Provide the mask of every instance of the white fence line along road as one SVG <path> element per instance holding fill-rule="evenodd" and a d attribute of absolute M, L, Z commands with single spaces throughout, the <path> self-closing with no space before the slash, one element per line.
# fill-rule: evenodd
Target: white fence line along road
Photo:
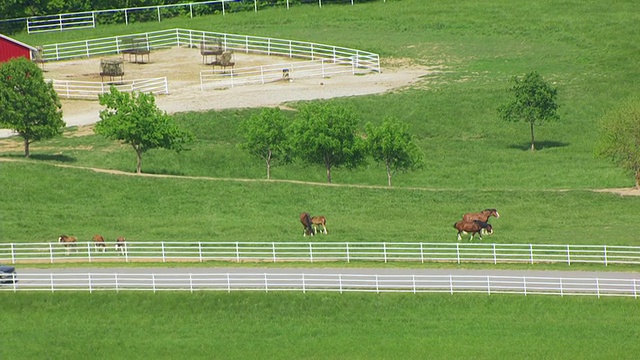
<path fill-rule="evenodd" d="M 265 291 L 339 292 L 408 293 L 467 293 L 541 295 L 550 295 L 613 296 L 638 298 L 639 279 L 633 278 L 526 276 L 454 274 L 433 275 L 411 274 L 398 272 L 394 274 L 347 273 L 317 272 L 298 273 L 299 269 L 294 269 L 288 272 L 258 272 L 254 270 L 241 269 L 248 272 L 217 271 L 213 272 L 211 268 L 194 271 L 173 270 L 169 271 L 155 270 L 108 270 L 89 272 L 77 271 L 43 273 L 39 272 L 24 273 L 18 272 L 17 282 L 0 285 L 0 291 L 14 292 L 21 291 L 48 291 L 52 292 L 69 291 L 191 291 Z"/>
<path fill-rule="evenodd" d="M 569 265 L 576 263 L 611 264 L 640 264 L 640 247 L 630 246 L 521 244 L 471 243 L 394 243 L 297 242 L 140 242 L 128 241 L 124 252 L 115 251 L 114 243 L 109 244 L 105 252 L 97 251 L 92 242 L 78 242 L 74 248 L 66 248 L 60 243 L 0 243 L 0 263 L 18 264 L 23 263 L 43 263 L 121 261 L 129 262 L 144 261 L 168 262 L 179 261 L 203 262 L 208 261 L 230 261 L 234 262 L 249 261 L 279 262 L 284 261 L 316 262 L 337 261 L 370 261 L 389 262 L 406 261 L 423 263 L 428 262 L 477 263 L 563 263 Z"/>

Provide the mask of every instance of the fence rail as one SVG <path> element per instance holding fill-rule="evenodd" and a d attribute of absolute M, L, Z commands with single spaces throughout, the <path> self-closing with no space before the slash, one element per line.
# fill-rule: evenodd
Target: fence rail
<path fill-rule="evenodd" d="M 416 293 L 479 293 L 494 294 L 551 295 L 613 296 L 638 298 L 638 279 L 537 277 L 515 276 L 422 275 L 323 274 L 257 273 L 134 273 L 99 273 L 63 273 L 17 274 L 17 281 L 5 280 L 4 285 L 0 285 L 0 291 L 90 291 L 191 291 L 257 291 L 348 292 L 367 292 L 384 293 L 393 292 Z"/>
<path fill-rule="evenodd" d="M 120 92 L 131 92 L 136 91 L 157 94 L 169 94 L 167 77 L 161 78 L 126 80 L 114 82 L 94 82 L 78 81 L 58 80 L 54 79 L 46 80 L 53 83 L 53 88 L 61 98 L 74 99 L 97 99 L 100 94 L 108 93 L 111 86 L 115 86 Z"/>
<path fill-rule="evenodd" d="M 327 60 L 321 59 L 303 62 L 274 64 L 261 66 L 249 67 L 225 70 L 200 70 L 200 76 L 201 90 L 212 88 L 222 88 L 253 84 L 262 84 L 279 81 L 293 81 L 294 79 L 311 78 L 325 78 L 333 76 L 347 74 L 354 75 L 359 72 L 353 59 L 343 59 Z"/>
<path fill-rule="evenodd" d="M 313 262 L 336 261 L 374 261 L 387 262 L 408 261 L 415 262 L 494 263 L 563 263 L 569 265 L 579 263 L 608 264 L 640 264 L 640 247 L 630 246 L 519 244 L 447 243 L 386 243 L 300 242 L 127 242 L 125 251 L 119 252 L 112 246 L 102 253 L 90 242 L 79 242 L 75 248 L 66 248 L 58 243 L 0 243 L 0 263 L 18 264 L 23 263 L 91 262 L 104 261 L 155 261 L 159 262 L 188 261 L 200 262 L 209 261 L 256 261 L 271 262 L 290 261 Z"/>
<path fill-rule="evenodd" d="M 269 38 L 183 29 L 166 30 L 105 38 L 92 39 L 81 41 L 44 45 L 42 56 L 45 61 L 53 61 L 113 54 L 120 54 L 126 49 L 126 45 L 131 38 L 142 39 L 149 50 L 181 46 L 195 48 L 212 41 L 221 45 L 224 50 L 231 50 L 239 52 L 281 56 L 291 58 L 299 58 L 309 60 L 323 60 L 335 63 L 340 63 L 348 59 L 349 64 L 363 72 L 380 72 L 379 55 L 371 52 L 328 45 L 291 40 Z"/>

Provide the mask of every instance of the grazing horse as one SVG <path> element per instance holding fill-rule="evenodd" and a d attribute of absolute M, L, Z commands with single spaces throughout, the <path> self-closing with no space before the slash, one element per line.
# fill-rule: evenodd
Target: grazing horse
<path fill-rule="evenodd" d="M 77 238 L 73 236 L 61 235 L 58 240 L 61 244 L 62 243 L 65 248 L 66 251 L 65 251 L 67 255 L 69 255 L 71 248 L 74 248 L 77 253 L 77 243 L 76 245 Z"/>
<path fill-rule="evenodd" d="M 312 216 L 311 220 L 314 230 L 315 233 L 318 233 L 318 227 L 322 228 L 321 229 L 320 232 L 324 234 L 327 234 L 326 222 L 326 218 L 323 216 Z"/>
<path fill-rule="evenodd" d="M 459 221 L 454 224 L 454 228 L 458 230 L 457 238 L 460 242 L 462 233 L 471 234 L 469 241 L 472 241 L 476 233 L 479 235 L 479 239 L 482 240 L 482 231 L 485 230 L 489 234 L 493 234 L 493 229 L 491 225 L 485 222 L 478 220 L 474 220 L 470 222 Z"/>
<path fill-rule="evenodd" d="M 105 241 L 103 236 L 97 234 L 93 236 L 93 240 L 96 252 L 97 251 L 107 252 L 106 251 L 106 246 Z"/>
<path fill-rule="evenodd" d="M 124 255 L 126 252 L 126 242 L 125 244 L 126 239 L 123 237 L 121 236 L 116 239 L 116 241 L 115 248 L 117 252 L 119 252 Z"/>
<path fill-rule="evenodd" d="M 306 212 L 304 212 L 300 214 L 300 221 L 304 229 L 303 236 L 308 236 L 306 235 L 313 236 L 315 233 L 314 228 L 313 228 L 310 214 Z"/>

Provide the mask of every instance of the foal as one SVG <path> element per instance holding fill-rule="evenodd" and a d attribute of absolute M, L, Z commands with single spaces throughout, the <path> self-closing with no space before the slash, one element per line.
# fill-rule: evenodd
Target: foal
<path fill-rule="evenodd" d="M 99 251 L 106 252 L 106 246 L 105 241 L 103 236 L 97 234 L 93 236 L 93 240 L 96 251 Z"/>
<path fill-rule="evenodd" d="M 77 238 L 73 236 L 61 235 L 58 240 L 61 244 L 62 243 L 65 248 L 66 252 L 65 250 L 66 255 L 69 255 L 71 249 L 69 248 L 74 248 L 77 253 L 77 243 L 76 245 Z"/>
<path fill-rule="evenodd" d="M 323 216 L 315 216 L 311 218 L 311 220 L 314 230 L 315 233 L 318 233 L 318 227 L 320 227 L 321 228 L 320 233 L 327 234 L 326 222 L 326 218 Z"/>
<path fill-rule="evenodd" d="M 126 253 L 126 246 L 125 241 L 127 240 L 123 237 L 121 236 L 116 239 L 116 241 L 115 248 L 117 252 L 119 252 L 123 255 L 127 254 Z"/>
<path fill-rule="evenodd" d="M 469 241 L 472 241 L 476 233 L 479 235 L 479 239 L 482 240 L 482 231 L 484 230 L 488 234 L 492 234 L 493 230 L 491 225 L 485 222 L 478 220 L 474 220 L 471 222 L 459 221 L 454 224 L 454 227 L 457 231 L 458 229 L 457 238 L 460 242 L 462 233 L 471 234 Z"/>

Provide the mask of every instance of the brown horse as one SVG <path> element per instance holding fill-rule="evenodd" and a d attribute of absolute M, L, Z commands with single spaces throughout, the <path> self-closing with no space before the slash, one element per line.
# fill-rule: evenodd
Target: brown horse
<path fill-rule="evenodd" d="M 66 252 L 67 256 L 70 252 L 71 248 L 75 249 L 76 253 L 77 251 L 77 243 L 76 245 L 77 238 L 73 236 L 61 235 L 58 240 L 60 244 L 61 242 L 65 248 Z"/>
<path fill-rule="evenodd" d="M 126 252 L 126 242 L 125 244 L 126 239 L 123 237 L 121 236 L 116 239 L 116 241 L 115 248 L 117 252 L 119 252 L 124 255 Z"/>
<path fill-rule="evenodd" d="M 501 217 L 496 209 L 485 209 L 478 213 L 468 213 L 464 214 L 462 220 L 466 222 L 471 222 L 475 220 L 479 220 L 483 222 L 487 222 L 489 218 L 489 217 L 493 216 L 497 218 Z"/>
<path fill-rule="evenodd" d="M 454 224 L 454 227 L 457 231 L 458 229 L 457 238 L 460 242 L 462 233 L 471 234 L 469 241 L 472 241 L 476 233 L 479 235 L 479 239 L 482 240 L 482 231 L 484 230 L 488 234 L 492 234 L 493 230 L 491 225 L 485 222 L 478 220 L 474 220 L 470 222 L 459 221 Z"/>
<path fill-rule="evenodd" d="M 326 218 L 323 216 L 312 216 L 311 220 L 314 230 L 315 233 L 318 233 L 318 227 L 320 227 L 321 228 L 320 233 L 327 234 L 326 222 Z"/>
<path fill-rule="evenodd" d="M 106 246 L 105 241 L 103 236 L 97 234 L 93 236 L 93 240 L 95 248 L 96 251 L 100 251 L 105 252 L 106 250 Z"/>
<path fill-rule="evenodd" d="M 313 236 L 315 233 L 314 228 L 313 228 L 310 214 L 306 212 L 304 212 L 300 214 L 300 221 L 304 229 L 303 234 L 303 236 L 308 236 L 306 235 Z"/>

